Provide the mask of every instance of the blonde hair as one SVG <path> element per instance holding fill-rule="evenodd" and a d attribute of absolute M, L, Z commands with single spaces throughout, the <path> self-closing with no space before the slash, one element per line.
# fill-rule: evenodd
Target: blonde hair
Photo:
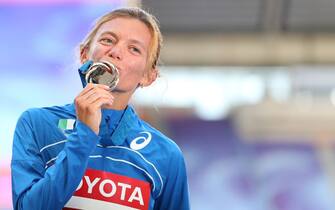
<path fill-rule="evenodd" d="M 130 7 L 126 8 L 122 8 L 114 10 L 102 16 L 97 20 L 92 29 L 87 35 L 83 41 L 80 45 L 80 53 L 82 53 L 84 49 L 89 49 L 90 45 L 101 25 L 113 19 L 120 17 L 133 18 L 138 20 L 144 23 L 149 29 L 151 33 L 152 37 L 149 50 L 149 60 L 148 64 L 151 64 L 151 68 L 155 68 L 159 61 L 159 57 L 162 44 L 162 36 L 157 19 L 152 15 L 145 11 L 139 8 L 133 7 L 135 8 Z"/>

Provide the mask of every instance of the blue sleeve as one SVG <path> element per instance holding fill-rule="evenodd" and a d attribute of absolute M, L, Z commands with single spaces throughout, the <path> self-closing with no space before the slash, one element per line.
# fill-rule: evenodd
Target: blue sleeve
<path fill-rule="evenodd" d="M 184 159 L 180 150 L 172 155 L 171 160 L 169 164 L 168 171 L 168 176 L 161 195 L 156 199 L 154 209 L 157 210 L 170 210 L 174 209 L 183 210 L 190 210 L 188 185 L 186 171 L 185 163 Z"/>
<path fill-rule="evenodd" d="M 86 169 L 89 156 L 96 144 L 99 138 L 91 129 L 79 121 L 76 127 L 77 131 L 67 137 L 67 140 L 62 151 L 58 155 L 54 164 L 46 169 L 45 166 L 46 163 L 42 160 L 36 139 L 39 130 L 44 128 L 34 128 L 31 119 L 32 113 L 26 110 L 21 116 L 17 123 L 14 135 L 12 159 L 11 166 L 12 186 L 13 206 L 15 210 L 45 210 L 62 209 L 66 203 L 70 198 L 78 185 Z"/>

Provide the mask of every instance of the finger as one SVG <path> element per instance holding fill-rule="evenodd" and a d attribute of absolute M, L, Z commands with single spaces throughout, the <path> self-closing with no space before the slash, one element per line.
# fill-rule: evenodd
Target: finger
<path fill-rule="evenodd" d="M 79 93 L 77 97 L 79 97 L 86 94 L 88 92 L 94 88 L 94 84 L 90 83 L 88 83 L 84 89 Z"/>
<path fill-rule="evenodd" d="M 102 106 L 105 105 L 109 104 L 112 105 L 113 101 L 108 98 L 103 97 L 99 97 L 94 100 L 92 100 L 89 106 L 95 110 L 100 109 L 101 109 Z"/>
<path fill-rule="evenodd" d="M 102 84 L 94 84 L 93 83 L 94 87 L 103 89 L 108 90 L 110 89 L 110 87 L 106 85 Z"/>
<path fill-rule="evenodd" d="M 79 97 L 86 94 L 91 91 L 98 88 L 99 89 L 103 89 L 109 91 L 110 89 L 110 87 L 106 85 L 98 84 L 88 83 L 85 88 L 81 91 L 77 97 Z"/>
<path fill-rule="evenodd" d="M 87 100 L 94 95 L 100 96 L 98 95 L 103 95 L 107 97 L 113 97 L 112 93 L 111 92 L 104 89 L 98 88 L 94 88 L 92 89 L 85 94 L 81 96 L 80 95 L 80 100 Z"/>
<path fill-rule="evenodd" d="M 85 112 L 87 111 L 91 112 L 95 112 L 99 109 L 101 109 L 104 104 L 112 104 L 113 102 L 113 100 L 107 97 L 106 97 L 99 95 L 94 95 L 88 100 L 84 101 L 78 105 L 77 109 L 75 110 L 81 110 Z"/>
<path fill-rule="evenodd" d="M 85 99 L 84 103 L 88 104 L 92 104 L 95 101 L 100 98 L 106 99 L 112 101 L 114 100 L 114 98 L 111 94 L 103 93 L 95 93 L 97 94 L 92 94 L 88 97 Z"/>

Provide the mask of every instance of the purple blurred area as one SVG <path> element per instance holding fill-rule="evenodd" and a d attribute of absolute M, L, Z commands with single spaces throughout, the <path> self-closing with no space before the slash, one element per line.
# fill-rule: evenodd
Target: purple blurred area
<path fill-rule="evenodd" d="M 16 122 L 21 113 L 28 108 L 70 103 L 80 88 L 80 81 L 76 72 L 76 62 L 78 51 L 78 45 L 92 25 L 95 19 L 114 8 L 124 5 L 124 1 L 120 0 L 113 1 L 61 1 L 0 1 L 0 43 L 1 47 L 0 54 L 0 65 L 1 103 L 0 108 L 2 118 L 0 122 L 1 131 L 0 162 L 0 209 L 12 209 L 11 198 L 10 166 L 12 139 Z"/>
<path fill-rule="evenodd" d="M 74 61 L 76 53 L 76 48 L 92 25 L 95 19 L 113 8 L 121 6 L 122 1 L 111 1 L 110 3 L 98 4 L 78 4 L 74 3 L 50 5 L 24 5 L 18 6 L 8 5 L 0 6 L 0 23 L 2 27 L 1 34 L 1 43 L 4 50 L 0 51 L 1 60 L 2 70 L 15 75 L 19 72 L 28 72 L 31 74 L 39 74 L 52 75 L 56 74 L 62 66 Z M 7 70 L 10 67 L 11 71 Z"/>
<path fill-rule="evenodd" d="M 185 155 L 189 177 L 192 205 L 193 209 L 213 209 L 248 210 L 329 210 L 333 208 L 334 202 L 329 181 L 320 164 L 317 152 L 311 145 L 303 144 L 251 144 L 240 138 L 234 127 L 231 119 L 209 122 L 196 119 L 176 119 L 169 121 L 168 126 L 172 136 L 181 147 Z"/>

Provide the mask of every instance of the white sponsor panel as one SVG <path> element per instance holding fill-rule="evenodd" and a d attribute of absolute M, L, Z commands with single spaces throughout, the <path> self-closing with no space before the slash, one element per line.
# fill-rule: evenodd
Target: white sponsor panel
<path fill-rule="evenodd" d="M 94 199 L 76 196 L 73 196 L 66 205 L 65 207 L 70 208 L 84 210 L 139 210 L 136 208 L 134 208 L 118 204 L 108 202 Z"/>
<path fill-rule="evenodd" d="M 97 209 L 101 210 L 108 209 L 132 209 L 147 210 L 149 206 L 151 190 L 151 187 L 149 183 L 142 180 L 134 179 L 134 178 L 99 170 L 87 169 L 74 194 L 65 206 L 65 209 L 86 209 L 84 210 Z"/>

